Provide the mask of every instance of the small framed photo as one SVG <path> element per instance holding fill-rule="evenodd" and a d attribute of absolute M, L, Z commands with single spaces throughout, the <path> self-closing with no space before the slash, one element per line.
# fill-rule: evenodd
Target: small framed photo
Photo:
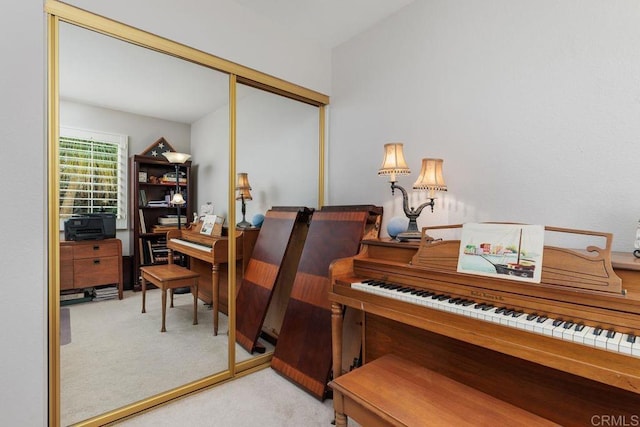
<path fill-rule="evenodd" d="M 145 171 L 139 171 L 138 176 L 139 183 L 140 182 L 146 183 L 147 181 L 147 172 Z"/>

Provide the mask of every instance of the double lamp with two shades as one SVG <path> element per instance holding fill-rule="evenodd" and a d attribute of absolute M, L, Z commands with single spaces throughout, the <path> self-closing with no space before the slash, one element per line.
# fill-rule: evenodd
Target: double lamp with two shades
<path fill-rule="evenodd" d="M 383 176 L 389 176 L 392 194 L 393 195 L 396 189 L 401 191 L 403 198 L 403 209 L 405 214 L 409 220 L 407 230 L 397 234 L 396 239 L 401 241 L 416 240 L 421 240 L 421 233 L 418 229 L 417 223 L 417 219 L 425 207 L 430 207 L 433 212 L 436 197 L 435 196 L 435 191 L 447 191 L 447 187 L 444 180 L 442 171 L 443 163 L 443 159 L 427 158 L 423 158 L 420 175 L 413 185 L 413 190 L 429 190 L 428 201 L 414 208 L 410 207 L 408 193 L 403 187 L 397 184 L 396 176 L 407 175 L 411 173 L 404 157 L 402 143 L 389 143 L 384 145 L 384 159 L 381 167 L 378 171 L 378 175 Z"/>

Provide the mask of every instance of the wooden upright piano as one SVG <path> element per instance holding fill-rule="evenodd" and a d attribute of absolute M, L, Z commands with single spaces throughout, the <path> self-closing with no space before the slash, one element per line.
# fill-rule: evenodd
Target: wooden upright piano
<path fill-rule="evenodd" d="M 545 246 L 540 284 L 456 272 L 460 240 L 428 241 L 425 229 L 421 243 L 402 243 L 379 239 L 363 241 L 361 253 L 354 257 L 334 261 L 330 273 L 332 286 L 329 297 L 332 303 L 333 375 L 343 375 L 343 316 L 345 306 L 362 312 L 362 361 L 364 365 L 385 355 L 393 354 L 543 418 L 565 426 L 584 426 L 640 422 L 640 271 L 625 268 L 634 261 L 612 263 L 611 234 L 546 227 L 548 231 L 597 236 L 606 242 L 604 247 L 588 246 L 584 251 Z M 392 395 L 395 390 L 379 390 Z"/>
<path fill-rule="evenodd" d="M 199 233 L 202 223 L 188 228 L 171 230 L 167 234 L 167 245 L 168 249 L 182 253 L 190 257 L 189 262 L 189 268 L 200 274 L 200 285 L 198 289 L 198 298 L 208 304 L 212 304 L 213 314 L 214 336 L 218 333 L 218 312 L 228 313 L 228 271 L 227 267 L 228 261 L 228 236 L 214 237 Z M 236 283 L 241 283 L 242 273 L 249 259 L 259 232 L 258 228 L 252 229 L 237 230 L 236 239 L 236 250 L 237 274 Z M 211 286 L 204 286 L 205 283 L 211 283 Z M 171 253 L 168 258 L 172 259 Z"/>

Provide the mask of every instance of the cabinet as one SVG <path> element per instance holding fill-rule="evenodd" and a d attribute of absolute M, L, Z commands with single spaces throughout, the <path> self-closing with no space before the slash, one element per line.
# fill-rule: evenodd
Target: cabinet
<path fill-rule="evenodd" d="M 166 232 L 177 227 L 177 220 L 178 208 L 169 203 L 176 190 L 175 173 L 175 165 L 168 162 L 163 156 L 155 157 L 140 155 L 133 155 L 130 162 L 130 205 L 131 209 L 130 234 L 130 252 L 133 257 L 134 289 L 139 289 L 140 266 L 167 262 Z M 187 161 L 179 166 L 179 189 L 187 203 L 179 207 L 183 225 L 192 213 L 192 202 L 193 188 L 191 176 L 191 162 Z"/>
<path fill-rule="evenodd" d="M 107 239 L 103 240 L 77 241 L 60 241 L 60 290 L 82 289 L 95 286 L 117 284 L 119 300 L 123 298 L 122 249 L 122 245 L 120 239 Z"/>

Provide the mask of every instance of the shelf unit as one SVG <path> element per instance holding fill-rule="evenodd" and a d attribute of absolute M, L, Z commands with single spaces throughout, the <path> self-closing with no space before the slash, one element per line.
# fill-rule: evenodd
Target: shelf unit
<path fill-rule="evenodd" d="M 134 282 L 134 289 L 140 290 L 139 271 L 140 266 L 162 263 L 166 263 L 166 256 L 162 259 L 163 246 L 166 250 L 166 232 L 171 226 L 163 226 L 163 230 L 157 230 L 159 223 L 159 218 L 177 215 L 177 207 L 172 205 L 164 206 L 149 206 L 149 201 L 161 201 L 170 199 L 175 191 L 175 179 L 171 182 L 165 182 L 160 179 L 167 174 L 175 174 L 175 165 L 171 164 L 163 156 L 155 157 L 140 155 L 133 155 L 130 162 L 130 204 L 131 210 L 130 235 L 130 252 L 133 256 Z M 181 218 L 186 219 L 192 214 L 193 182 L 191 178 L 191 160 L 180 165 L 181 177 L 186 178 L 184 182 L 179 183 L 181 192 L 187 203 L 180 207 Z M 178 228 L 176 223 L 172 228 Z"/>

